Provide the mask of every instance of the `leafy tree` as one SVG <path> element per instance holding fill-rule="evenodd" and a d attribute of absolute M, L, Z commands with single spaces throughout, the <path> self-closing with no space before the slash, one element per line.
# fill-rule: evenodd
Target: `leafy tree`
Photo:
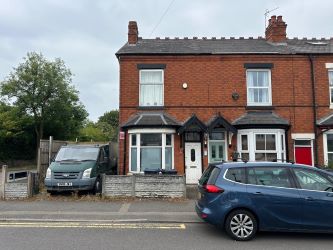
<path fill-rule="evenodd" d="M 103 132 L 94 122 L 90 121 L 88 121 L 84 127 L 80 129 L 79 141 L 83 141 L 84 142 L 89 141 L 100 142 L 104 141 L 108 141 L 108 139 Z"/>
<path fill-rule="evenodd" d="M 33 158 L 35 153 L 34 149 L 35 139 L 33 132 L 33 126 L 31 117 L 22 114 L 18 108 L 9 106 L 2 102 L 0 102 L 0 162 L 8 163 L 8 161 L 11 161 L 11 166 L 14 159 L 29 159 Z"/>
<path fill-rule="evenodd" d="M 47 133 L 58 131 L 64 133 L 61 139 L 68 137 L 79 129 L 87 115 L 87 113 L 79 100 L 78 91 L 71 85 L 72 79 L 71 71 L 67 68 L 62 60 L 58 58 L 53 61 L 49 61 L 43 57 L 40 53 L 33 52 L 27 54 L 22 63 L 2 82 L 0 90 L 1 95 L 6 98 L 13 105 L 23 112 L 24 114 L 33 118 L 33 124 L 36 136 L 37 144 L 39 148 L 39 143 L 43 136 L 47 124 Z"/>
<path fill-rule="evenodd" d="M 108 138 L 108 140 L 113 141 L 117 141 L 118 132 L 119 128 L 119 111 L 117 110 L 112 110 L 107 112 L 106 112 L 101 116 L 100 116 L 98 120 L 97 125 L 103 132 Z"/>

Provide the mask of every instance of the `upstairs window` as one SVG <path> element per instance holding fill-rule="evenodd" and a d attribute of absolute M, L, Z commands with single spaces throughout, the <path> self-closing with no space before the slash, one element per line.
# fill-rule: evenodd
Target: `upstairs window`
<path fill-rule="evenodd" d="M 140 70 L 140 101 L 139 99 L 140 106 L 163 106 L 163 89 L 164 81 L 163 70 Z"/>
<path fill-rule="evenodd" d="M 247 105 L 250 106 L 259 106 L 272 105 L 271 96 L 271 72 L 270 70 L 262 69 L 250 69 L 252 70 L 247 70 Z"/>
<path fill-rule="evenodd" d="M 329 83 L 330 99 L 330 104 L 332 108 L 333 106 L 333 70 L 330 70 L 328 71 Z"/>

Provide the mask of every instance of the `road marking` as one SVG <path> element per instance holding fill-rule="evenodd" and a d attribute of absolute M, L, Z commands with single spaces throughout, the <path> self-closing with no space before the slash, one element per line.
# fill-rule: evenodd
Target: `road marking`
<path fill-rule="evenodd" d="M 123 203 L 118 212 L 121 213 L 127 213 L 128 212 L 131 205 L 131 203 Z"/>
<path fill-rule="evenodd" d="M 182 230 L 186 229 L 185 224 L 175 223 L 87 223 L 65 222 L 62 223 L 58 222 L 43 222 L 45 223 L 37 222 L 0 222 L 0 228 L 93 228 L 116 229 L 175 229 Z"/>

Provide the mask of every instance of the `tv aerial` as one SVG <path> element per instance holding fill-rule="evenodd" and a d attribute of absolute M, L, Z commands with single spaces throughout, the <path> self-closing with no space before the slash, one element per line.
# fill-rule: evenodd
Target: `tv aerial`
<path fill-rule="evenodd" d="M 266 9 L 264 14 L 265 18 L 265 28 L 266 30 L 267 18 L 268 14 L 280 8 L 278 7 L 275 8 L 270 10 Z"/>

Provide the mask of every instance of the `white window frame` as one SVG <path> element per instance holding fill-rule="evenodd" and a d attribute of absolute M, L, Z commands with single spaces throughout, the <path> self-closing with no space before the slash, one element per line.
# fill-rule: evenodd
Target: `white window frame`
<path fill-rule="evenodd" d="M 162 69 L 141 69 L 139 72 L 139 106 L 142 107 L 153 107 L 164 106 L 164 70 Z M 162 104 L 160 105 L 147 105 L 142 103 L 141 98 L 141 85 L 153 85 L 150 83 L 141 83 L 141 76 L 142 72 L 158 72 L 156 71 L 161 72 L 162 76 L 161 77 L 162 81 L 161 83 L 157 83 L 155 84 L 162 85 Z"/>
<path fill-rule="evenodd" d="M 249 161 L 255 161 L 255 153 L 260 151 L 256 151 L 256 135 L 259 134 L 275 134 L 276 142 L 276 150 L 268 150 L 264 152 L 267 153 L 277 153 L 277 162 L 281 162 L 282 158 L 281 160 L 282 153 L 284 156 L 284 162 L 286 159 L 286 155 L 285 134 L 285 130 L 281 129 L 241 129 L 243 130 L 238 130 L 237 139 L 237 148 L 240 153 L 249 153 Z M 241 140 L 241 135 L 247 135 L 248 143 L 248 150 L 244 151 L 240 150 L 242 149 Z"/>
<path fill-rule="evenodd" d="M 272 104 L 272 96 L 271 77 L 271 70 L 269 69 L 247 69 L 246 72 L 246 76 L 247 94 L 247 106 L 271 106 Z M 250 96 L 248 82 L 248 72 L 268 72 L 268 86 L 266 87 L 250 87 L 253 88 L 258 88 L 256 89 L 264 88 L 268 88 L 268 102 L 263 103 L 257 102 L 250 102 Z"/>
<path fill-rule="evenodd" d="M 228 146 L 227 142 L 228 138 L 226 138 L 227 136 L 227 132 L 225 131 L 220 131 L 218 132 L 223 132 L 224 134 L 224 140 L 213 140 L 209 139 L 209 133 L 208 136 L 208 163 L 213 163 L 215 162 L 211 162 L 210 157 L 210 143 L 213 142 L 220 142 L 224 144 L 224 159 L 221 160 L 226 161 L 228 161 Z"/>
<path fill-rule="evenodd" d="M 329 134 L 333 134 L 333 129 L 331 129 L 323 133 L 323 140 L 324 156 L 324 165 L 328 166 L 328 153 L 332 153 L 330 152 L 328 152 L 327 141 L 327 135 Z"/>
<path fill-rule="evenodd" d="M 329 88 L 329 97 L 330 109 L 333 109 L 332 95 L 333 87 L 333 70 L 332 68 L 328 70 L 328 74 Z M 332 77 L 329 76 L 332 75 Z"/>
<path fill-rule="evenodd" d="M 129 172 L 134 173 L 144 173 L 144 171 L 141 171 L 140 166 L 141 161 L 140 157 L 141 145 L 140 146 L 141 137 L 140 139 L 141 134 L 150 134 L 155 133 L 162 134 L 162 147 L 161 145 L 162 150 L 161 155 L 162 153 L 162 169 L 165 169 L 165 148 L 167 147 L 171 147 L 172 149 L 172 169 L 175 169 L 174 162 L 174 135 L 176 131 L 173 129 L 131 129 L 128 131 L 129 135 Z M 132 139 L 132 134 L 136 134 L 136 139 L 137 157 L 137 162 L 136 171 L 132 171 L 131 167 L 131 163 L 132 155 L 131 157 Z M 167 146 L 166 143 L 166 134 L 171 134 L 171 146 Z"/>

